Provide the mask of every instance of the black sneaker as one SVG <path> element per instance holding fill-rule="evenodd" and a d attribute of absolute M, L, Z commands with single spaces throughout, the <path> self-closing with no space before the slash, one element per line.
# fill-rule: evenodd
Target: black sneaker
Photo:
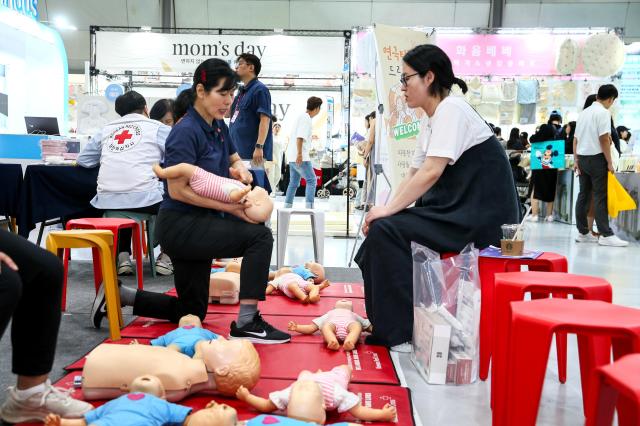
<path fill-rule="evenodd" d="M 106 315 L 106 300 L 104 290 L 104 285 L 105 284 L 101 283 L 93 303 L 90 315 L 94 326 L 96 329 L 100 329 L 102 320 Z M 122 285 L 122 281 L 118 280 L 118 288 Z"/>
<path fill-rule="evenodd" d="M 236 339 L 243 338 L 257 344 L 276 344 L 289 342 L 291 339 L 291 335 L 275 328 L 265 321 L 257 311 L 251 323 L 246 324 L 242 327 L 237 327 L 235 320 L 231 324 L 230 339 Z"/>

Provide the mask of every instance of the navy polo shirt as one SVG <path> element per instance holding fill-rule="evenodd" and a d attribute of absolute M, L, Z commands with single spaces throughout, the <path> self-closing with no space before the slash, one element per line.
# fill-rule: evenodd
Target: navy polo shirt
<path fill-rule="evenodd" d="M 246 85 L 240 88 L 231 108 L 231 115 L 230 132 L 232 140 L 239 154 L 242 159 L 252 159 L 258 137 L 260 120 L 261 114 L 271 117 L 271 98 L 269 89 L 261 82 L 256 77 Z M 272 161 L 272 154 L 273 138 L 271 125 L 269 125 L 266 139 L 264 145 L 264 156 L 265 160 Z"/>
<path fill-rule="evenodd" d="M 171 166 L 181 163 L 188 163 L 199 167 L 218 176 L 229 177 L 230 161 L 229 157 L 236 152 L 230 137 L 228 128 L 223 120 L 214 120 L 211 126 L 201 117 L 193 107 L 189 107 L 187 113 L 179 123 L 174 126 L 165 143 L 165 167 Z M 166 209 L 184 211 L 213 211 L 213 210 L 191 205 L 172 199 L 165 187 L 164 198 L 160 209 Z"/>

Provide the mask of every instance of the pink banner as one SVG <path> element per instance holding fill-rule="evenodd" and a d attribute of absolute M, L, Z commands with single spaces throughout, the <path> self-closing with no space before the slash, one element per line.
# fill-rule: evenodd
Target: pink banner
<path fill-rule="evenodd" d="M 556 66 L 556 57 L 560 44 L 569 37 L 581 44 L 588 36 L 580 35 L 566 35 L 538 33 L 534 33 L 526 35 L 497 34 L 486 35 L 472 34 L 465 35 L 437 34 L 435 43 L 444 50 L 451 59 L 455 75 L 506 75 L 510 76 L 529 75 L 557 75 Z M 582 74 L 582 65 L 580 65 L 574 74 Z"/>

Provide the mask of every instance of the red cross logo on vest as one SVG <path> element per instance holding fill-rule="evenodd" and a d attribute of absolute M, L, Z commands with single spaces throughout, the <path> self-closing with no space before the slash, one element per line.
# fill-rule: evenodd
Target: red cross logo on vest
<path fill-rule="evenodd" d="M 134 136 L 126 129 L 115 136 L 114 135 L 114 139 L 118 141 L 118 145 L 120 145 L 122 144 L 129 139 L 130 139 Z"/>

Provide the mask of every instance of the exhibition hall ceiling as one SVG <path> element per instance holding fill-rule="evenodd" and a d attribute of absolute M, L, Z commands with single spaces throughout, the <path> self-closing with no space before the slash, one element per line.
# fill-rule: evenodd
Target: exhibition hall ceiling
<path fill-rule="evenodd" d="M 489 21 L 490 7 L 489 0 L 430 1 L 426 0 L 341 0 L 175 0 L 175 26 L 181 28 L 323 29 L 332 30 L 348 29 L 355 26 L 367 26 L 374 22 L 401 26 L 486 27 Z M 161 0 L 39 0 L 38 8 L 41 21 L 52 21 L 61 16 L 70 24 L 77 27 L 77 31 L 60 31 L 68 54 L 70 72 L 84 72 L 84 64 L 89 58 L 89 25 L 146 27 L 161 27 Z M 627 1 L 613 0 L 506 0 L 503 23 L 507 27 L 624 27 L 628 40 L 640 40 L 640 0 Z"/>

